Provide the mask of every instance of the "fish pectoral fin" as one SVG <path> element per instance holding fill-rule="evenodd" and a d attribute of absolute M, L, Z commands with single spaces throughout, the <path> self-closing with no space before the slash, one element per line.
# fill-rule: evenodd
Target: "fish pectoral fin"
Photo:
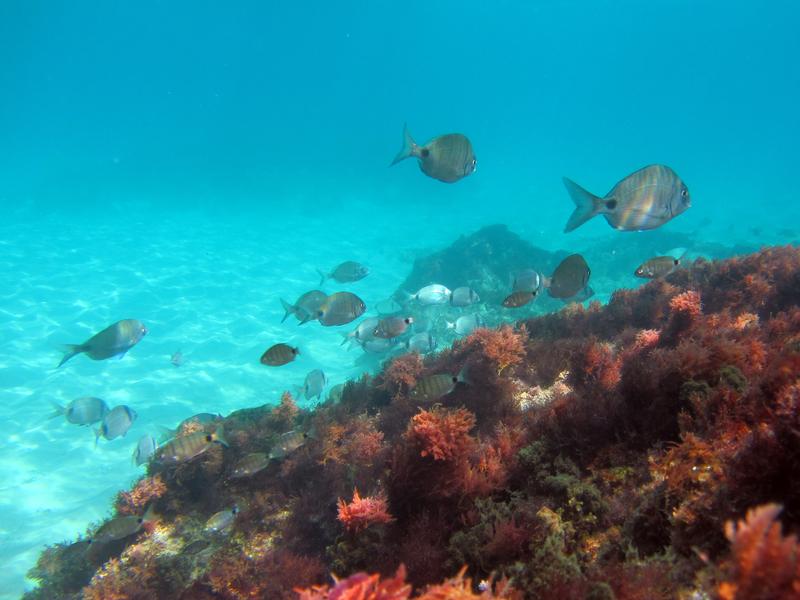
<path fill-rule="evenodd" d="M 115 360 L 120 360 L 126 355 L 127 351 L 128 350 L 126 350 L 112 356 L 111 358 Z"/>

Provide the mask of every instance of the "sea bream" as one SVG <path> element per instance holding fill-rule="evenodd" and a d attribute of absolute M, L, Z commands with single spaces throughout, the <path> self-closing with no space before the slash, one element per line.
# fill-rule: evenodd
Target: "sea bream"
<path fill-rule="evenodd" d="M 260 359 L 260 363 L 269 366 L 282 366 L 291 362 L 300 354 L 299 349 L 284 343 L 278 343 L 273 345 L 264 352 Z"/>
<path fill-rule="evenodd" d="M 422 146 L 418 145 L 411 136 L 408 127 L 404 125 L 402 149 L 395 157 L 390 166 L 394 165 L 412 156 L 418 159 L 419 166 L 423 173 L 442 182 L 453 183 L 475 172 L 477 163 L 471 143 L 467 137 L 459 133 L 446 134 L 434 138 Z"/>
<path fill-rule="evenodd" d="M 549 285 L 548 292 L 551 297 L 562 299 L 571 298 L 587 287 L 591 272 L 589 267 L 584 258 L 579 254 L 574 254 L 566 257 L 557 267 L 549 281 Z"/>
<path fill-rule="evenodd" d="M 65 352 L 58 366 L 58 368 L 77 354 L 84 353 L 93 360 L 102 360 L 110 358 L 122 358 L 128 350 L 138 343 L 147 333 L 147 329 L 142 322 L 135 319 L 124 319 L 113 324 L 91 337 L 81 344 L 65 344 Z"/>
<path fill-rule="evenodd" d="M 198 431 L 185 436 L 177 437 L 161 446 L 155 451 L 154 460 L 162 464 L 179 464 L 190 460 L 206 452 L 216 443 L 227 447 L 228 443 L 224 436 L 223 425 L 218 425 L 214 432 Z"/>
<path fill-rule="evenodd" d="M 327 297 L 326 293 L 319 290 L 311 290 L 301 295 L 294 304 L 290 304 L 281 298 L 280 301 L 284 309 L 285 313 L 281 321 L 282 324 L 290 314 L 294 314 L 297 319 L 303 324 L 309 320 L 313 319 L 315 314 Z"/>
<path fill-rule="evenodd" d="M 655 229 L 687 210 L 691 204 L 688 188 L 679 177 L 670 167 L 663 165 L 650 165 L 635 172 L 618 182 L 605 197 L 595 196 L 568 178 L 562 178 L 567 190 L 576 206 L 565 227 L 564 232 L 572 231 L 598 214 L 602 214 L 610 225 L 617 230 L 634 231 Z"/>
<path fill-rule="evenodd" d="M 340 283 L 345 283 L 358 281 L 369 275 L 369 270 L 366 266 L 354 261 L 345 261 L 334 268 L 333 270 L 326 274 L 322 271 L 318 269 L 317 270 L 321 277 L 319 285 L 323 284 L 325 280 L 331 278 Z"/>
<path fill-rule="evenodd" d="M 109 441 L 118 437 L 125 436 L 138 416 L 135 410 L 125 405 L 119 405 L 110 410 L 103 418 L 101 425 L 95 432 L 95 446 L 101 436 Z"/>
<path fill-rule="evenodd" d="M 49 418 L 54 418 L 63 415 L 69 423 L 80 425 L 89 425 L 102 420 L 109 411 L 109 407 L 104 400 L 94 397 L 82 397 L 72 401 L 66 406 L 62 406 L 54 402 L 52 403 L 56 411 Z"/>
<path fill-rule="evenodd" d="M 350 292 L 345 291 L 332 294 L 327 298 L 311 318 L 315 318 L 324 326 L 334 326 L 346 324 L 351 322 L 362 315 L 366 310 L 366 305 L 358 296 Z"/>
<path fill-rule="evenodd" d="M 409 300 L 415 300 L 421 304 L 426 306 L 433 305 L 439 305 L 448 303 L 453 292 L 445 286 L 440 284 L 432 284 L 423 287 L 413 294 L 409 296 Z"/>

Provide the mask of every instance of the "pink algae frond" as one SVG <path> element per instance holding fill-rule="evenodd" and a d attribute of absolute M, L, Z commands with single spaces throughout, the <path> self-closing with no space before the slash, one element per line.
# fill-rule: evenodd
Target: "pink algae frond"
<path fill-rule="evenodd" d="M 358 532 L 374 524 L 387 524 L 394 519 L 388 511 L 387 499 L 382 495 L 361 497 L 357 489 L 355 489 L 352 501 L 347 503 L 340 497 L 338 501 L 338 519 L 348 531 Z"/>

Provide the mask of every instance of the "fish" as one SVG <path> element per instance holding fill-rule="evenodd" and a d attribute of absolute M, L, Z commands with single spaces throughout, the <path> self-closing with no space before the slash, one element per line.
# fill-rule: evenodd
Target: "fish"
<path fill-rule="evenodd" d="M 393 349 L 397 345 L 394 339 L 378 338 L 373 338 L 362 343 L 361 346 L 364 352 L 371 354 L 383 354 Z"/>
<path fill-rule="evenodd" d="M 393 160 L 390 167 L 412 156 L 417 158 L 420 169 L 428 176 L 446 183 L 453 183 L 475 172 L 477 165 L 477 161 L 470 140 L 462 134 L 458 133 L 447 134 L 435 137 L 422 146 L 418 145 L 411 136 L 406 123 L 403 132 L 403 147 Z"/>
<path fill-rule="evenodd" d="M 282 324 L 290 314 L 294 314 L 295 316 L 302 324 L 315 318 L 314 316 L 328 296 L 326 293 L 319 290 L 311 290 L 301 295 L 293 305 L 282 299 L 280 301 L 285 311 L 285 313 L 281 321 Z"/>
<path fill-rule="evenodd" d="M 518 308 L 526 305 L 536 298 L 538 291 L 514 291 L 503 300 L 502 305 L 507 308 Z"/>
<path fill-rule="evenodd" d="M 69 423 L 80 425 L 89 425 L 100 421 L 109 413 L 109 408 L 105 401 L 99 398 L 93 397 L 82 397 L 72 401 L 66 406 L 62 406 L 52 401 L 55 410 L 50 417 L 51 419 L 63 415 Z"/>
<path fill-rule="evenodd" d="M 412 317 L 391 316 L 381 319 L 375 328 L 372 333 L 375 338 L 389 339 L 397 337 L 403 334 L 414 321 Z"/>
<path fill-rule="evenodd" d="M 401 311 L 403 307 L 393 298 L 387 298 L 376 303 L 374 308 L 379 315 L 384 316 L 395 314 Z"/>
<path fill-rule="evenodd" d="M 668 166 L 656 164 L 647 166 L 629 175 L 617 183 L 605 197 L 595 196 L 568 178 L 563 178 L 564 185 L 576 206 L 563 231 L 570 232 L 598 214 L 602 214 L 613 228 L 623 231 L 637 231 L 655 229 L 687 210 L 691 205 L 690 195 L 687 187 L 677 174 Z"/>
<path fill-rule="evenodd" d="M 324 326 L 333 326 L 346 324 L 351 322 L 361 316 L 366 310 L 366 305 L 358 296 L 350 292 L 338 292 L 329 296 L 320 307 L 314 317 Z"/>
<path fill-rule="evenodd" d="M 550 280 L 548 292 L 551 297 L 562 299 L 574 296 L 586 287 L 588 283 L 591 271 L 584 258 L 579 254 L 574 254 L 566 257 L 556 268 Z"/>
<path fill-rule="evenodd" d="M 117 540 L 123 539 L 137 533 L 147 524 L 156 521 L 159 517 L 153 510 L 151 505 L 143 515 L 129 515 L 117 517 L 106 522 L 99 528 L 89 540 L 93 544 L 102 544 Z"/>
<path fill-rule="evenodd" d="M 344 339 L 340 345 L 343 345 L 349 341 L 354 341 L 358 343 L 362 343 L 374 337 L 373 333 L 380 321 L 380 319 L 376 317 L 368 317 L 362 321 L 354 330 L 348 333 L 341 333 Z"/>
<path fill-rule="evenodd" d="M 431 332 L 422 332 L 412 335 L 406 342 L 406 349 L 409 351 L 415 351 L 423 354 L 435 350 L 436 346 L 436 341 L 430 333 Z"/>
<path fill-rule="evenodd" d="M 657 256 L 647 260 L 635 270 L 634 276 L 641 278 L 653 279 L 664 277 L 675 271 L 680 266 L 681 262 L 687 251 L 684 247 L 669 252 L 665 255 L 661 256 Z"/>
<path fill-rule="evenodd" d="M 316 369 L 311 371 L 306 375 L 304 383 L 300 390 L 308 401 L 315 396 L 318 400 L 327 382 L 326 376 L 323 371 L 319 369 Z"/>
<path fill-rule="evenodd" d="M 125 405 L 119 405 L 110 410 L 104 417 L 100 427 L 95 430 L 95 446 L 101 436 L 110 441 L 118 437 L 124 437 L 138 416 L 136 411 Z"/>
<path fill-rule="evenodd" d="M 594 296 L 595 292 L 591 286 L 587 285 L 586 287 L 581 290 L 573 296 L 566 298 L 560 299 L 566 304 L 577 303 L 581 303 L 585 301 Z"/>
<path fill-rule="evenodd" d="M 211 542 L 207 540 L 201 538 L 193 541 L 188 544 L 181 549 L 181 553 L 184 554 L 191 555 L 198 554 L 210 546 Z"/>
<path fill-rule="evenodd" d="M 182 366 L 184 362 L 184 358 L 180 349 L 171 355 L 170 361 L 173 366 L 178 367 Z"/>
<path fill-rule="evenodd" d="M 512 285 L 512 292 L 538 292 L 542 285 L 542 277 L 535 269 L 525 269 L 515 274 Z"/>
<path fill-rule="evenodd" d="M 175 429 L 159 426 L 160 436 L 161 441 L 170 439 L 174 437 L 188 424 L 197 424 L 205 426 L 224 419 L 221 414 L 205 413 L 198 413 L 182 420 Z"/>
<path fill-rule="evenodd" d="M 214 432 L 198 431 L 185 436 L 175 438 L 157 448 L 154 457 L 155 461 L 162 464 L 179 464 L 190 460 L 206 452 L 216 443 L 228 447 L 228 443 L 224 436 L 223 426 L 219 425 Z"/>
<path fill-rule="evenodd" d="M 144 434 L 139 440 L 133 454 L 133 460 L 136 465 L 139 466 L 148 462 L 150 458 L 155 452 L 157 447 L 157 443 L 154 437 L 149 434 Z"/>
<path fill-rule="evenodd" d="M 335 402 L 339 402 L 342 398 L 343 392 L 345 385 L 344 383 L 340 383 L 330 388 L 327 398 L 331 401 Z"/>
<path fill-rule="evenodd" d="M 256 452 L 245 455 L 236 464 L 231 475 L 231 479 L 236 479 L 249 477 L 259 472 L 268 466 L 269 462 L 269 457 L 264 453 L 260 452 Z"/>
<path fill-rule="evenodd" d="M 482 326 L 483 322 L 479 314 L 475 313 L 468 315 L 464 315 L 460 317 L 454 322 L 446 322 L 446 327 L 455 331 L 456 334 L 460 336 L 467 335 L 473 331 L 473 330 Z"/>
<path fill-rule="evenodd" d="M 271 459 L 279 460 L 284 458 L 304 445 L 309 437 L 309 435 L 299 430 L 292 430 L 282 434 L 274 447 L 270 450 L 269 457 Z"/>
<path fill-rule="evenodd" d="M 300 352 L 298 348 L 289 346 L 288 344 L 282 343 L 277 343 L 266 350 L 262 355 L 260 359 L 261 364 L 269 366 L 281 366 L 293 361 Z"/>
<path fill-rule="evenodd" d="M 91 360 L 102 360 L 110 358 L 121 358 L 147 334 L 148 330 L 142 322 L 135 319 L 125 319 L 110 325 L 81 344 L 68 344 L 64 346 L 65 352 L 57 368 L 61 366 L 73 357 L 84 352 Z"/>
<path fill-rule="evenodd" d="M 220 511 L 212 515 L 206 522 L 205 527 L 205 531 L 211 533 L 217 533 L 224 532 L 232 526 L 239 511 L 237 506 L 233 506 L 232 508 Z"/>
<path fill-rule="evenodd" d="M 321 277 L 319 285 L 323 284 L 325 280 L 331 278 L 340 283 L 345 283 L 358 281 L 366 277 L 369 273 L 369 268 L 355 261 L 345 261 L 337 266 L 327 274 L 317 268 L 317 271 Z"/>
<path fill-rule="evenodd" d="M 410 299 L 416 300 L 423 305 L 439 305 L 448 303 L 452 293 L 446 286 L 439 284 L 431 284 L 420 289 L 414 294 L 410 295 Z"/>
<path fill-rule="evenodd" d="M 458 383 L 470 384 L 464 368 L 458 375 L 454 375 L 447 373 L 434 374 L 423 378 L 419 380 L 411 391 L 411 397 L 417 400 L 429 402 L 435 401 L 454 390 Z"/>
<path fill-rule="evenodd" d="M 471 287 L 463 286 L 454 289 L 451 293 L 450 298 L 450 305 L 457 307 L 466 307 L 479 302 L 481 297 Z"/>

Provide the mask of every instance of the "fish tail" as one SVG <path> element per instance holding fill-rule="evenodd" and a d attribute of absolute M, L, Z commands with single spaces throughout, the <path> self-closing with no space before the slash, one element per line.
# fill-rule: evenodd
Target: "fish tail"
<path fill-rule="evenodd" d="M 402 148 L 395 157 L 390 165 L 392 166 L 405 159 L 415 155 L 417 146 L 408 129 L 407 124 L 404 124 L 403 133 L 403 146 Z"/>
<path fill-rule="evenodd" d="M 76 355 L 80 353 L 85 351 L 84 345 L 80 344 L 67 344 L 63 346 L 64 355 L 61 360 L 57 367 L 61 367 L 63 364 Z"/>
<path fill-rule="evenodd" d="M 296 312 L 296 307 L 290 304 L 281 298 L 280 301 L 285 311 L 285 313 L 281 321 L 282 323 L 287 319 L 289 315 Z"/>
<path fill-rule="evenodd" d="M 603 204 L 603 199 L 589 192 L 568 178 L 564 177 L 563 181 L 571 198 L 576 206 L 565 227 L 564 232 L 569 232 L 575 229 L 601 212 Z"/>
<path fill-rule="evenodd" d="M 98 443 L 99 440 L 102 435 L 102 427 L 100 428 L 94 429 L 95 439 L 95 448 L 97 447 Z"/>
<path fill-rule="evenodd" d="M 344 345 L 350 341 L 354 338 L 354 334 L 350 333 L 340 332 L 340 334 L 343 338 L 341 344 L 340 342 L 340 346 Z"/>
<path fill-rule="evenodd" d="M 329 277 L 324 272 L 319 269 L 316 269 L 319 274 L 321 278 L 319 284 L 320 286 L 324 284 L 325 280 Z"/>
<path fill-rule="evenodd" d="M 446 325 L 446 329 L 455 329 L 456 327 L 456 323 L 454 322 L 445 321 Z"/>
<path fill-rule="evenodd" d="M 47 419 L 52 419 L 63 415 L 66 413 L 67 409 L 63 406 L 53 401 L 50 401 L 55 411 Z"/>

